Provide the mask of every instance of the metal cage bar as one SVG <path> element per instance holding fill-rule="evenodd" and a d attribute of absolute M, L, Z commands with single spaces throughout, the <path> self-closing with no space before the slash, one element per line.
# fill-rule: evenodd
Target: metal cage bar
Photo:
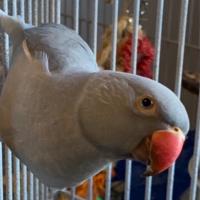
<path fill-rule="evenodd" d="M 46 185 L 45 188 L 45 200 L 47 199 L 48 200 L 49 198 L 49 189 Z"/>
<path fill-rule="evenodd" d="M 28 15 L 27 20 L 28 18 L 28 23 L 32 24 L 32 0 L 28 0 L 27 3 L 27 7 Z"/>
<path fill-rule="evenodd" d="M 155 57 L 153 65 L 153 76 L 154 80 L 158 81 L 159 79 L 160 60 L 161 48 L 161 38 L 162 32 L 163 18 L 164 4 L 164 0 L 161 0 L 157 2 L 156 24 L 155 37 Z M 146 178 L 145 191 L 145 200 L 150 200 L 151 198 L 151 191 L 152 181 L 152 177 L 148 177 Z"/>
<path fill-rule="evenodd" d="M 5 163 L 6 167 L 5 165 L 6 179 L 6 196 L 7 200 L 13 200 L 13 186 L 12 184 L 13 182 L 12 177 L 13 179 L 12 174 L 12 153 L 10 149 L 6 146 L 5 147 Z"/>
<path fill-rule="evenodd" d="M 112 43 L 111 60 L 111 69 L 114 71 L 116 71 L 116 57 L 117 45 L 117 41 L 118 17 L 119 1 L 117 0 L 115 0 L 113 5 L 112 16 Z M 112 171 L 112 163 L 110 163 L 107 168 L 106 171 L 106 185 L 105 200 L 110 200 L 111 198 L 111 189 Z"/>
<path fill-rule="evenodd" d="M 105 200 L 110 200 L 111 198 L 111 187 L 112 173 L 112 164 L 109 164 L 106 171 L 106 185 L 105 196 Z"/>
<path fill-rule="evenodd" d="M 50 5 L 51 11 L 50 15 L 51 23 L 55 23 L 55 0 L 51 0 L 50 2 L 52 3 Z"/>
<path fill-rule="evenodd" d="M 59 24 L 61 23 L 61 0 L 56 0 L 56 23 Z"/>
<path fill-rule="evenodd" d="M 45 23 L 49 23 L 49 0 L 45 0 Z"/>
<path fill-rule="evenodd" d="M 133 27 L 132 48 L 132 61 L 131 59 L 132 65 L 132 70 L 133 74 L 136 74 L 137 68 L 137 55 L 138 37 L 139 20 L 140 8 L 140 0 L 134 0 L 133 7 Z M 125 200 L 129 200 L 130 199 L 131 181 L 132 162 L 131 160 L 127 160 L 126 162 L 126 166 L 125 183 L 125 194 L 124 198 Z"/>
<path fill-rule="evenodd" d="M 179 36 L 178 41 L 179 39 L 178 47 L 177 62 L 176 75 L 175 88 L 174 90 L 179 99 L 180 98 L 181 92 L 182 75 L 183 69 L 184 54 L 185 46 L 185 39 L 187 22 L 188 8 L 189 0 L 182 0 L 181 5 L 180 26 L 179 24 Z M 166 200 L 172 200 L 173 196 L 173 189 L 175 165 L 173 164 L 171 168 L 169 169 L 168 176 L 167 191 Z"/>
<path fill-rule="evenodd" d="M 14 157 L 14 182 L 13 180 L 14 184 L 14 199 L 16 200 L 20 200 L 21 196 L 19 195 L 21 194 L 20 191 L 21 193 L 20 189 L 21 191 L 20 182 L 20 162 L 18 158 Z M 17 0 L 13 0 L 12 5 L 12 15 L 15 17 L 17 17 Z"/>
<path fill-rule="evenodd" d="M 9 39 L 8 35 L 4 33 L 4 38 L 3 42 L 4 42 L 3 46 L 4 52 L 3 59 L 4 69 L 5 73 L 7 73 L 9 69 Z M 3 8 L 6 14 L 7 12 L 8 14 L 8 0 L 4 0 L 3 3 Z"/>
<path fill-rule="evenodd" d="M 25 16 L 25 4 L 24 0 L 20 0 L 20 15 L 23 20 L 24 20 Z"/>
<path fill-rule="evenodd" d="M 40 0 L 40 23 L 44 23 L 45 21 L 45 20 L 44 17 L 45 19 L 44 13 L 44 9 L 45 5 L 44 4 L 44 0 Z"/>
<path fill-rule="evenodd" d="M 92 4 L 93 4 L 93 11 L 92 28 L 92 49 L 95 57 L 96 59 L 97 45 L 97 37 L 98 21 L 98 0 L 94 0 Z M 93 200 L 93 177 L 90 177 L 88 181 L 88 200 Z M 79 3 L 79 1 L 76 1 L 75 4 L 75 23 L 74 25 L 76 29 L 77 32 L 78 28 L 78 20 L 79 20 L 78 18 L 79 6 L 77 6 Z"/>
<path fill-rule="evenodd" d="M 111 69 L 115 71 L 116 71 L 116 59 L 117 43 L 117 34 L 118 30 L 117 32 L 118 26 L 118 16 L 119 2 L 120 1 L 116 0 L 114 2 L 112 21 L 113 19 L 112 26 L 112 46 L 111 61 Z"/>
<path fill-rule="evenodd" d="M 19 173 L 19 177 L 21 173 L 22 176 L 22 198 L 23 200 L 27 200 L 27 168 L 26 166 L 22 164 L 21 167 L 22 170 L 20 174 Z M 25 4 L 24 0 L 20 0 L 20 13 L 21 19 L 25 21 Z M 18 167 L 19 167 L 20 170 L 20 162 Z M 18 185 L 20 183 L 19 181 Z"/>
<path fill-rule="evenodd" d="M 76 194 L 75 196 L 76 189 L 77 188 L 73 187 L 71 189 L 71 195 L 70 193 L 71 197 L 71 200 L 75 200 L 75 198 Z"/>
<path fill-rule="evenodd" d="M 137 55 L 138 39 L 139 24 L 140 8 L 140 0 L 134 0 L 133 18 L 133 34 L 132 45 L 133 43 L 132 48 L 132 70 L 133 74 L 136 74 L 137 70 Z"/>
<path fill-rule="evenodd" d="M 92 43 L 91 47 L 93 51 L 95 57 L 96 59 L 97 49 L 97 37 L 98 21 L 98 0 L 94 0 L 93 3 L 93 10 L 92 25 Z"/>
<path fill-rule="evenodd" d="M 45 188 L 44 184 L 40 183 L 40 200 L 45 200 Z"/>
<path fill-rule="evenodd" d="M 13 199 L 17 200 L 20 200 L 20 194 L 21 190 L 20 183 L 20 162 L 18 158 L 14 157 L 14 176 L 15 174 L 14 179 L 14 186 L 15 184 L 14 191 L 14 196 L 15 198 Z"/>
<path fill-rule="evenodd" d="M 21 199 L 26 200 L 27 200 L 28 196 L 27 191 L 27 167 L 26 166 L 22 164 L 22 184 L 23 194 L 23 198 Z"/>
<path fill-rule="evenodd" d="M 88 191 L 87 200 L 93 200 L 93 176 L 89 178 L 88 181 Z"/>
<path fill-rule="evenodd" d="M 16 17 L 17 17 L 17 0 L 13 0 L 12 3 L 12 15 Z"/>
<path fill-rule="evenodd" d="M 13 194 L 12 177 L 12 154 L 10 150 L 6 145 L 5 147 L 5 172 L 6 180 L 5 178 L 6 184 L 6 199 L 8 200 L 12 200 L 13 198 Z M 9 69 L 9 38 L 7 34 L 4 34 L 4 66 L 6 73 Z M 8 2 L 9 1 L 5 0 L 3 2 L 3 8 L 6 14 L 7 12 L 8 14 Z"/>
<path fill-rule="evenodd" d="M 33 23 L 36 27 L 38 24 L 38 0 L 34 0 L 33 2 L 34 10 L 34 14 L 33 19 L 34 19 Z"/>
<path fill-rule="evenodd" d="M 124 200 L 128 200 L 130 199 L 131 183 L 131 177 L 132 165 L 132 161 L 130 160 L 126 160 L 126 164 L 125 179 L 125 183 L 124 196 Z"/>
<path fill-rule="evenodd" d="M 34 180 L 34 191 L 35 195 L 34 196 L 34 200 L 39 200 L 39 181 L 36 177 Z"/>
<path fill-rule="evenodd" d="M 27 194 L 26 196 L 28 200 L 34 200 L 34 189 L 33 178 L 33 174 L 31 172 L 24 168 L 24 174 L 26 170 L 26 177 L 27 187 L 26 185 L 27 190 Z M 33 7 L 32 4 L 33 4 L 32 0 L 28 0 L 27 3 L 27 20 L 29 24 L 32 24 L 33 22 L 33 16 L 32 18 L 33 13 L 32 11 Z M 35 15 L 35 12 L 34 13 Z"/>
<path fill-rule="evenodd" d="M 156 22 L 155 39 L 155 57 L 153 65 L 154 73 L 154 80 L 158 81 L 159 79 L 160 60 L 161 48 L 162 31 L 163 24 L 163 20 L 164 4 L 164 0 L 160 0 L 158 1 L 156 17 Z"/>
<path fill-rule="evenodd" d="M 177 66 L 176 77 L 175 88 L 174 90 L 178 97 L 180 98 L 181 92 L 182 78 L 183 66 L 184 58 L 185 44 L 185 40 L 186 32 L 187 22 L 188 10 L 189 0 L 182 0 L 181 9 L 180 21 L 179 32 L 179 38 L 177 59 Z"/>
<path fill-rule="evenodd" d="M 78 34 L 79 31 L 79 6 L 80 2 L 79 1 L 81 0 L 74 0 L 73 3 L 73 10 L 74 14 L 73 21 L 73 27 Z"/>
<path fill-rule="evenodd" d="M 29 200 L 34 200 L 34 177 L 32 173 L 32 172 L 29 171 Z"/>

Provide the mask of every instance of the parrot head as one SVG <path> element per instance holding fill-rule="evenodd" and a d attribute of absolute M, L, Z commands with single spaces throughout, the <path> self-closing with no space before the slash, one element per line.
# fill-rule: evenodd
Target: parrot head
<path fill-rule="evenodd" d="M 189 121 L 187 113 L 184 106 L 173 92 L 158 82 L 142 77 L 134 75 L 117 72 L 98 72 L 92 76 L 85 87 L 84 94 L 80 102 L 79 113 L 80 111 L 80 124 L 83 136 L 102 153 L 112 160 L 127 158 L 140 161 L 144 163 L 148 166 L 145 175 L 155 175 L 169 168 L 178 157 L 182 149 L 186 135 L 189 129 Z"/>

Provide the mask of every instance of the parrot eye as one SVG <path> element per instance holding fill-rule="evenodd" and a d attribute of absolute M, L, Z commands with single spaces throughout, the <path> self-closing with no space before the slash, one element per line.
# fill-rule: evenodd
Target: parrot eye
<path fill-rule="evenodd" d="M 142 99 L 141 104 L 143 107 L 144 108 L 146 108 L 147 109 L 152 107 L 154 103 L 153 100 L 148 97 L 146 97 Z"/>
<path fill-rule="evenodd" d="M 154 97 L 148 96 L 144 95 L 146 96 L 141 96 L 137 98 L 134 104 L 136 109 L 141 113 L 145 114 L 146 115 L 155 115 L 156 109 L 156 103 L 154 99 L 152 98 Z"/>

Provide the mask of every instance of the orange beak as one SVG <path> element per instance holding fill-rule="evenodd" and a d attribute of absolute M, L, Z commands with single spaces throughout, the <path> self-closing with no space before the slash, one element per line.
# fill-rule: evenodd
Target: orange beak
<path fill-rule="evenodd" d="M 133 152 L 133 157 L 137 160 L 139 160 L 147 163 L 148 165 L 146 172 L 144 174 L 145 176 L 149 176 L 158 174 L 167 169 L 174 163 L 180 154 L 185 140 L 185 136 L 179 128 L 173 128 L 175 129 L 165 130 L 161 130 L 154 132 L 151 136 L 144 139 L 136 148 Z"/>

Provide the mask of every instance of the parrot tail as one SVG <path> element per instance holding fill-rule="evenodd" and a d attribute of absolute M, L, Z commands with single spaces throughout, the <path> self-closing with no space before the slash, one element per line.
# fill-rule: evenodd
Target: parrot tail
<path fill-rule="evenodd" d="M 19 16 L 18 18 L 7 15 L 4 11 L 0 9 L 0 27 L 2 31 L 7 33 L 8 35 L 12 37 L 12 39 L 16 39 L 14 41 L 18 40 L 18 41 L 22 42 L 24 38 L 24 29 L 33 27 L 29 24 L 24 23 L 24 22 Z"/>

